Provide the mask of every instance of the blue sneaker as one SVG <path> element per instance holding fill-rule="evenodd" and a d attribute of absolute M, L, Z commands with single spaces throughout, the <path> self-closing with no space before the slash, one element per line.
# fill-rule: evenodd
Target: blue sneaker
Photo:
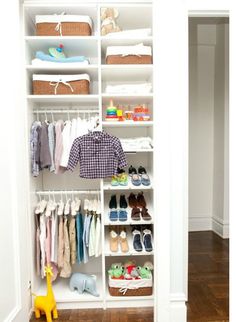
<path fill-rule="evenodd" d="M 135 229 L 132 233 L 133 233 L 133 246 L 134 250 L 138 251 L 136 252 L 141 252 L 143 249 L 141 241 L 141 234 L 140 230 Z"/>
<path fill-rule="evenodd" d="M 118 211 L 116 210 L 111 210 L 109 214 L 109 217 L 110 221 L 117 221 L 118 219 Z"/>
<path fill-rule="evenodd" d="M 151 252 L 153 250 L 152 243 L 152 235 L 151 230 L 147 229 L 144 229 L 143 232 L 143 242 L 145 249 L 147 252 Z"/>
<path fill-rule="evenodd" d="M 119 220 L 120 221 L 127 221 L 127 211 L 124 209 L 120 209 L 118 214 Z"/>

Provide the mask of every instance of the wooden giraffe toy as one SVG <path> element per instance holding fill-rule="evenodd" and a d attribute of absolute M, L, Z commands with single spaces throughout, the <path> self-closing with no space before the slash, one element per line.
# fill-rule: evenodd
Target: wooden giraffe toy
<path fill-rule="evenodd" d="M 46 316 L 47 322 L 52 322 L 52 318 L 51 314 L 53 315 L 53 319 L 57 319 L 58 318 L 58 314 L 56 306 L 56 304 L 53 292 L 51 283 L 52 269 L 50 266 L 46 266 L 45 269 L 46 276 L 47 282 L 47 295 L 45 296 L 36 296 L 34 304 L 35 308 L 35 318 L 40 318 L 42 312 L 44 312 Z"/>

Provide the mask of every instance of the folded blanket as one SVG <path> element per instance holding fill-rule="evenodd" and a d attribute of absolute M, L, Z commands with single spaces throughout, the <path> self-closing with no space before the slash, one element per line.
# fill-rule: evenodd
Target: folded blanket
<path fill-rule="evenodd" d="M 129 84 L 111 85 L 107 85 L 105 91 L 106 93 L 111 94 L 146 94 L 151 92 L 152 88 L 152 84 L 150 83 L 143 83 L 139 84 Z"/>
<path fill-rule="evenodd" d="M 32 60 L 32 65 L 35 66 L 48 67 L 55 66 L 59 67 L 59 65 L 63 65 L 64 66 L 66 65 L 70 67 L 75 67 L 86 66 L 90 63 L 86 60 L 81 62 L 72 62 L 66 63 L 56 62 L 46 61 L 36 58 Z"/>
<path fill-rule="evenodd" d="M 89 60 L 84 56 L 77 56 L 65 58 L 56 58 L 51 56 L 47 54 L 45 54 L 41 51 L 37 51 L 35 57 L 41 60 L 46 61 L 62 63 L 80 62 L 87 61 Z"/>

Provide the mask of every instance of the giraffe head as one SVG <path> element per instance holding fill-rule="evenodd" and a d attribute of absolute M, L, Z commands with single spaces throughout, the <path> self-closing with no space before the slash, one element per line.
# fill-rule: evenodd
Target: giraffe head
<path fill-rule="evenodd" d="M 49 276 L 53 276 L 52 267 L 51 268 L 48 264 L 46 267 L 45 265 L 45 273 L 51 275 Z"/>

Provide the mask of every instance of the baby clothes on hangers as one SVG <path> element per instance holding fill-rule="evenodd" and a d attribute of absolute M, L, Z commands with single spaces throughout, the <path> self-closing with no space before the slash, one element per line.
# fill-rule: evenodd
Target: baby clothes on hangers
<path fill-rule="evenodd" d="M 56 122 L 55 128 L 56 138 L 55 155 L 55 174 L 63 173 L 63 168 L 60 167 L 60 163 L 63 149 L 63 142 L 62 133 L 64 126 L 64 122 L 61 120 L 60 120 Z"/>
<path fill-rule="evenodd" d="M 39 277 L 40 275 L 40 260 L 41 256 L 40 245 L 40 214 L 36 213 L 35 216 L 36 235 L 35 241 L 36 245 L 36 272 Z"/>
<path fill-rule="evenodd" d="M 64 216 L 64 221 L 63 228 L 64 236 L 63 255 L 63 264 L 62 269 L 60 273 L 60 276 L 66 278 L 70 277 L 71 273 L 70 256 L 70 245 L 69 238 L 68 225 L 68 221 L 67 216 Z"/>
<path fill-rule="evenodd" d="M 54 158 L 55 152 L 55 126 L 54 122 L 48 125 L 48 133 L 49 149 L 51 160 L 50 172 L 54 172 L 55 170 L 55 162 Z"/>
<path fill-rule="evenodd" d="M 42 169 L 45 168 L 47 168 L 51 166 L 51 159 L 49 147 L 48 134 L 48 124 L 45 122 L 43 122 L 41 127 L 40 138 L 40 165 Z"/>
<path fill-rule="evenodd" d="M 39 129 L 41 129 L 41 122 L 37 121 L 34 121 L 31 128 L 30 141 L 31 159 L 31 169 L 33 176 L 37 177 L 39 174 L 40 167 L 39 166 L 39 156 L 38 152 L 39 146 Z"/>
<path fill-rule="evenodd" d="M 69 156 L 70 150 L 70 142 L 71 126 L 71 122 L 72 121 L 68 120 L 64 123 L 64 128 L 62 132 L 62 143 L 63 147 L 62 152 L 60 163 L 60 166 L 66 168 L 68 163 Z"/>
<path fill-rule="evenodd" d="M 77 246 L 77 263 L 79 264 L 83 262 L 84 257 L 83 240 L 83 216 L 78 210 L 76 217 L 76 228 Z"/>
<path fill-rule="evenodd" d="M 58 218 L 57 211 L 58 209 L 54 210 L 56 211 L 52 211 L 51 218 L 51 262 L 57 264 L 58 256 Z"/>
<path fill-rule="evenodd" d="M 69 231 L 70 249 L 70 261 L 72 265 L 75 264 L 76 260 L 76 231 L 75 222 L 75 218 L 76 217 L 72 216 L 69 222 Z"/>
<path fill-rule="evenodd" d="M 43 212 L 40 216 L 40 240 L 41 258 L 41 277 L 44 278 L 45 274 L 44 269 L 46 262 L 45 249 L 46 231 L 46 225 L 45 216 Z"/>
<path fill-rule="evenodd" d="M 59 218 L 58 239 L 58 259 L 57 264 L 58 262 L 58 267 L 61 268 L 63 267 L 63 255 L 64 239 L 64 235 L 63 222 L 63 218 L 62 214 Z"/>
<path fill-rule="evenodd" d="M 124 152 L 119 139 L 105 132 L 94 131 L 94 132 L 88 134 L 83 136 L 76 139 L 73 144 L 71 150 L 67 169 L 73 171 L 77 165 L 78 162 L 80 162 L 80 177 L 85 178 L 91 179 L 111 177 L 117 173 L 117 169 L 126 167 L 127 163 Z"/>

